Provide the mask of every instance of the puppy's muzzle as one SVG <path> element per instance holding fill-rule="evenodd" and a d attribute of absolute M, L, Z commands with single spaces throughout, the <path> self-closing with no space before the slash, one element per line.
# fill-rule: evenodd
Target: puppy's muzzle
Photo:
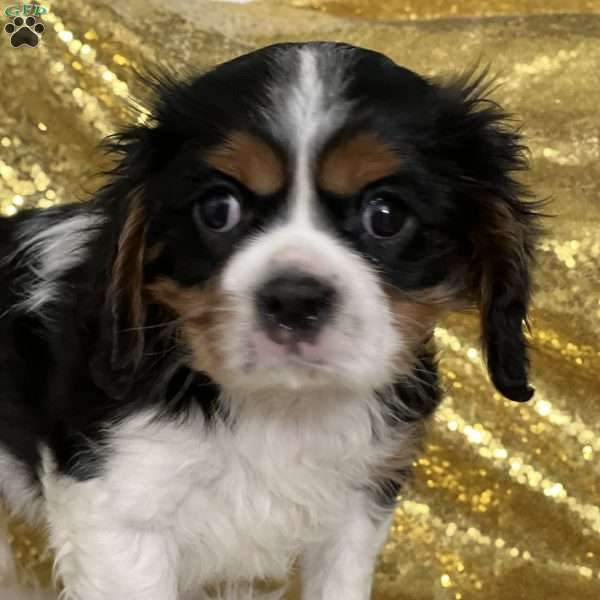
<path fill-rule="evenodd" d="M 256 304 L 261 326 L 268 337 L 277 344 L 286 345 L 293 345 L 298 342 L 314 343 L 320 331 L 332 319 L 337 301 L 337 292 L 330 284 L 314 276 L 300 272 L 286 272 L 270 278 L 256 293 Z"/>

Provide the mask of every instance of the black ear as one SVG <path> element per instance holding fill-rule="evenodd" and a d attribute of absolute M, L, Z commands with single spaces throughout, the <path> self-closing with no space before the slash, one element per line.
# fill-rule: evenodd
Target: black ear
<path fill-rule="evenodd" d="M 481 229 L 474 235 L 476 268 L 479 272 L 479 300 L 481 316 L 482 343 L 491 379 L 497 389 L 507 398 L 521 402 L 529 400 L 533 394 L 533 389 L 528 383 L 528 362 L 524 333 L 530 296 L 530 285 L 531 241 L 527 226 L 501 198 L 489 198 L 486 206 L 481 207 Z"/>
<path fill-rule="evenodd" d="M 134 382 L 144 356 L 145 341 L 146 305 L 143 296 L 144 271 L 148 223 L 141 190 L 135 189 L 114 205 L 114 230 L 106 241 L 109 248 L 104 249 L 107 253 L 106 281 L 103 305 L 100 310 L 99 330 L 96 355 L 92 364 L 92 370 L 96 383 L 112 397 L 120 398 L 129 391 Z"/>
<path fill-rule="evenodd" d="M 144 327 L 146 319 L 146 307 L 142 297 L 148 223 L 142 197 L 142 190 L 134 190 L 127 199 L 127 215 L 120 231 L 117 246 L 117 251 L 111 271 L 111 279 L 107 291 L 106 307 L 112 318 L 112 340 L 111 365 L 115 373 L 119 371 L 135 372 L 142 360 L 144 344 Z"/>
<path fill-rule="evenodd" d="M 145 197 L 149 176 L 158 166 L 157 154 L 161 148 L 161 129 L 141 126 L 132 127 L 110 137 L 104 143 L 104 149 L 118 159 L 114 169 L 108 173 L 109 183 L 98 192 L 98 199 L 109 217 L 99 251 L 104 257 L 103 306 L 98 308 L 100 316 L 97 335 L 96 349 L 91 366 L 92 373 L 97 384 L 113 398 L 123 397 L 135 382 L 144 358 L 146 343 L 147 304 L 144 298 L 144 272 L 147 254 L 147 241 L 149 218 Z"/>
<path fill-rule="evenodd" d="M 151 117 L 143 119 L 145 124 L 131 126 L 107 138 L 103 144 L 104 151 L 116 159 L 114 168 L 108 172 L 109 183 L 97 193 L 99 202 L 107 212 L 109 221 L 99 250 L 105 257 L 104 277 L 102 284 L 105 293 L 98 327 L 96 349 L 91 362 L 91 370 L 96 384 L 114 398 L 121 398 L 129 392 L 133 385 L 142 381 L 148 386 L 160 372 L 157 366 L 158 357 L 162 357 L 170 343 L 167 329 L 163 327 L 164 314 L 154 305 L 149 304 L 144 291 L 147 264 L 156 248 L 148 248 L 148 234 L 154 202 L 152 198 L 153 178 L 173 156 L 179 140 L 163 122 L 166 113 L 160 98 L 177 89 L 176 82 L 149 75 L 144 79 L 156 96 L 151 103 Z"/>
<path fill-rule="evenodd" d="M 539 232 L 540 203 L 533 200 L 526 187 L 514 179 L 514 174 L 527 168 L 526 149 L 522 144 L 520 135 L 511 125 L 509 116 L 499 105 L 485 97 L 488 87 L 485 73 L 477 78 L 466 76 L 448 84 L 436 86 L 442 108 L 439 118 L 440 135 L 444 154 L 453 157 L 458 202 L 464 203 L 469 237 L 472 250 L 470 271 L 472 278 L 470 285 L 473 298 L 478 303 L 481 315 L 482 343 L 490 377 L 496 388 L 509 399 L 521 402 L 531 398 L 534 389 L 528 384 L 528 368 L 527 347 L 524 333 L 531 290 L 530 271 L 535 240 Z"/>

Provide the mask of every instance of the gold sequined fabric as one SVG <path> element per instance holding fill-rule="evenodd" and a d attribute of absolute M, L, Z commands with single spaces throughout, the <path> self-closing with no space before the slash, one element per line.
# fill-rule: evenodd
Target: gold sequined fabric
<path fill-rule="evenodd" d="M 532 373 L 537 392 L 531 403 L 520 405 L 504 400 L 490 387 L 480 358 L 476 315 L 455 315 L 436 329 L 446 400 L 429 426 L 425 450 L 415 466 L 415 480 L 399 501 L 396 519 L 378 563 L 374 595 L 375 600 L 598 600 L 600 596 L 600 342 L 600 3 L 596 0 L 387 0 L 269 0 L 245 3 L 138 0 L 116 2 L 56 0 L 45 5 L 51 11 L 40 19 L 47 26 L 38 47 L 11 48 L 7 34 L 0 30 L 0 211 L 9 216 L 24 208 L 83 198 L 101 182 L 95 175 L 105 164 L 95 148 L 99 140 L 129 118 L 142 118 L 127 107 L 130 94 L 143 101 L 134 72 L 155 61 L 181 73 L 205 67 L 274 41 L 320 39 L 345 41 L 385 52 L 400 63 L 425 75 L 444 76 L 480 63 L 490 63 L 500 85 L 493 96 L 516 114 L 531 148 L 532 172 L 526 177 L 540 197 L 552 197 L 546 236 L 540 245 L 532 320 Z M 49 560 L 39 533 L 14 522 L 13 540 L 24 581 L 49 581 Z"/>

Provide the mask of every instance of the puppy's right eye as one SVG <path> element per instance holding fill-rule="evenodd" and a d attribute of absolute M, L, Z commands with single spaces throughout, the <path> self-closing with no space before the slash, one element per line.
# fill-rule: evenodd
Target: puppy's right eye
<path fill-rule="evenodd" d="M 237 194 L 232 190 L 225 188 L 211 191 L 205 194 L 194 206 L 194 216 L 198 223 L 213 231 L 222 233 L 230 231 L 236 227 L 240 222 L 242 213 L 241 203 Z"/>
<path fill-rule="evenodd" d="M 415 231 L 417 225 L 416 218 L 407 210 L 398 194 L 384 189 L 376 189 L 366 193 L 363 198 L 362 217 L 362 223 L 364 228 L 370 236 L 379 240 L 393 240 Z"/>
<path fill-rule="evenodd" d="M 401 210 L 384 200 L 376 199 L 369 202 L 363 213 L 363 224 L 368 233 L 372 236 L 379 239 L 393 238 L 401 231 L 405 223 L 407 217 L 406 212 Z"/>

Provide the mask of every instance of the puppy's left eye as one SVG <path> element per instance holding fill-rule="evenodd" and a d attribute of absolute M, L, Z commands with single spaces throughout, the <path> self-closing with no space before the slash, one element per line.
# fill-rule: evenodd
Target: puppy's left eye
<path fill-rule="evenodd" d="M 214 191 L 204 196 L 195 206 L 194 211 L 196 219 L 200 221 L 203 225 L 212 230 L 218 232 L 226 232 L 231 230 L 239 224 L 241 220 L 241 204 L 240 200 L 234 191 L 227 189 Z"/>
<path fill-rule="evenodd" d="M 362 220 L 363 226 L 370 235 L 379 239 L 387 239 L 395 237 L 414 223 L 414 219 L 402 205 L 389 199 L 384 195 L 376 193 L 367 197 L 363 205 Z"/>

